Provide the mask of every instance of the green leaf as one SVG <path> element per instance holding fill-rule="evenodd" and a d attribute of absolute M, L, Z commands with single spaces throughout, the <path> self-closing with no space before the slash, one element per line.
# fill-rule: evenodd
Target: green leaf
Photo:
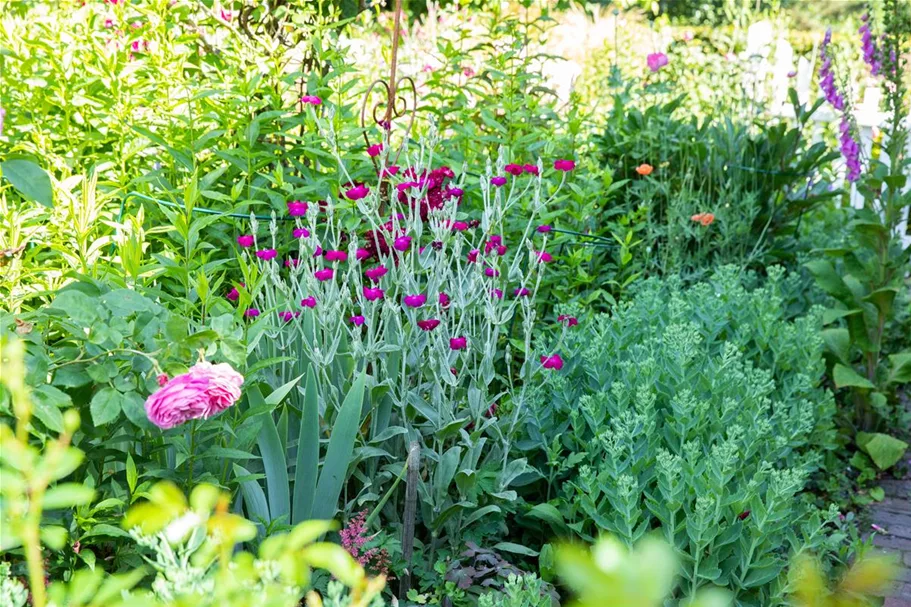
<path fill-rule="evenodd" d="M 131 391 L 123 394 L 122 406 L 125 416 L 135 425 L 144 430 L 151 431 L 155 431 L 157 428 L 148 418 L 145 408 L 145 401 L 136 391 Z"/>
<path fill-rule="evenodd" d="M 563 516 L 556 507 L 548 503 L 540 503 L 531 508 L 528 512 L 528 516 L 544 521 L 551 525 L 556 530 L 565 530 L 566 526 Z"/>
<path fill-rule="evenodd" d="M 834 381 L 837 388 L 850 387 L 855 387 L 865 389 L 874 389 L 875 387 L 869 380 L 863 377 L 852 369 L 841 364 L 835 364 L 833 371 Z"/>
<path fill-rule="evenodd" d="M 891 383 L 898 383 L 911 382 L 911 352 L 902 352 L 888 356 L 892 366 L 891 367 L 888 381 Z"/>
<path fill-rule="evenodd" d="M 274 419 L 270 411 L 261 416 L 263 421 L 257 441 L 261 455 L 266 478 L 266 483 L 269 505 L 270 521 L 284 516 L 286 524 L 290 522 L 290 502 L 289 483 L 286 458 Z M 264 404 L 263 396 L 257 386 L 253 386 L 246 392 L 252 406 L 258 406 Z"/>
<path fill-rule="evenodd" d="M 287 395 L 297 384 L 304 375 L 300 375 L 272 391 L 264 400 L 265 403 L 275 406 L 279 405 Z"/>
<path fill-rule="evenodd" d="M 883 488 L 879 486 L 870 489 L 869 492 L 870 497 L 875 501 L 880 502 L 885 498 L 885 492 Z"/>
<path fill-rule="evenodd" d="M 127 453 L 126 470 L 127 481 L 131 496 L 135 491 L 138 480 L 138 472 L 134 461 L 131 454 Z"/>
<path fill-rule="evenodd" d="M 311 518 L 320 519 L 330 519 L 334 517 L 349 463 L 351 459 L 355 440 L 359 428 L 366 376 L 362 372 L 350 389 L 340 409 L 331 434 L 324 464 L 317 484 L 315 501 Z"/>
<path fill-rule="evenodd" d="M 830 262 L 823 260 L 815 260 L 805 264 L 808 269 L 813 275 L 820 287 L 835 298 L 843 302 L 849 302 L 853 300 L 853 296 L 842 279 L 835 270 Z"/>
<path fill-rule="evenodd" d="M 50 430 L 60 433 L 64 432 L 63 415 L 60 409 L 72 406 L 72 401 L 69 395 L 54 387 L 49 385 L 40 385 L 33 390 L 33 412 L 35 417 L 39 420 Z"/>
<path fill-rule="evenodd" d="M 106 387 L 95 394 L 91 401 L 90 408 L 92 419 L 95 426 L 101 426 L 110 422 L 116 419 L 120 413 L 123 407 L 123 395 L 114 388 Z"/>
<path fill-rule="evenodd" d="M 45 494 L 42 503 L 42 507 L 46 510 L 50 510 L 85 505 L 90 503 L 94 497 L 95 492 L 93 488 L 84 485 L 80 483 L 62 483 L 48 489 Z"/>
<path fill-rule="evenodd" d="M 532 549 L 522 545 L 509 542 L 500 542 L 493 546 L 494 549 L 532 557 L 536 557 L 539 553 Z"/>
<path fill-rule="evenodd" d="M 236 478 L 248 477 L 240 483 L 241 493 L 247 514 L 250 519 L 259 523 L 259 521 L 269 522 L 271 519 L 268 504 L 264 493 L 258 481 L 250 478 L 251 473 L 244 468 L 236 464 L 233 464 L 233 470 Z"/>
<path fill-rule="evenodd" d="M 46 171 L 32 161 L 24 159 L 12 159 L 0 163 L 0 169 L 3 175 L 24 198 L 38 203 L 48 208 L 54 208 L 53 191 L 50 179 Z"/>
<path fill-rule="evenodd" d="M 292 518 L 293 523 L 301 523 L 311 518 L 311 514 L 316 491 L 319 460 L 319 420 L 318 385 L 313 367 L 310 366 L 307 373 L 306 387 L 302 409 L 295 470 Z"/>
<path fill-rule="evenodd" d="M 868 454 L 873 461 L 880 470 L 885 470 L 896 464 L 902 457 L 908 447 L 907 443 L 888 435 L 880 433 L 867 433 L 861 432 L 857 434 L 856 441 L 861 450 Z"/>
<path fill-rule="evenodd" d="M 841 362 L 845 363 L 849 362 L 850 342 L 849 330 L 842 328 L 836 328 L 832 329 L 825 329 L 820 333 L 827 347 Z"/>

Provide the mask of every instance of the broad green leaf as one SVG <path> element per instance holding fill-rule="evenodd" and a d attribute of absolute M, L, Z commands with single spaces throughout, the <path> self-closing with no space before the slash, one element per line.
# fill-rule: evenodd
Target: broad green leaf
<path fill-rule="evenodd" d="M 836 328 L 832 329 L 826 329 L 821 332 L 822 337 L 827 347 L 842 363 L 849 363 L 850 341 L 850 336 L 848 330 L 843 328 Z"/>
<path fill-rule="evenodd" d="M 538 556 L 538 552 L 523 545 L 507 542 L 500 542 L 493 546 L 494 549 L 513 553 L 531 557 L 535 557 Z"/>
<path fill-rule="evenodd" d="M 556 530 L 562 530 L 566 527 L 564 519 L 562 515 L 556 507 L 548 503 L 539 503 L 530 509 L 527 514 L 531 517 L 547 522 Z"/>
<path fill-rule="evenodd" d="M 880 470 L 885 470 L 896 464 L 901 458 L 907 449 L 908 444 L 898 439 L 888 435 L 880 433 L 864 433 L 862 432 L 857 434 L 856 441 L 858 445 L 864 452 L 868 454 L 873 461 Z"/>
<path fill-rule="evenodd" d="M 875 387 L 869 380 L 863 377 L 852 369 L 839 363 L 834 366 L 833 373 L 835 385 L 839 388 L 850 387 L 855 387 L 865 389 L 874 389 Z"/>
<path fill-rule="evenodd" d="M 314 505 L 311 518 L 320 519 L 330 519 L 334 517 L 352 453 L 360 422 L 366 376 L 362 372 L 348 392 L 335 421 L 322 470 L 319 477 Z"/>
<path fill-rule="evenodd" d="M 135 492 L 138 480 L 138 472 L 134 461 L 131 454 L 127 453 L 126 468 L 127 483 L 131 494 Z"/>
<path fill-rule="evenodd" d="M 236 464 L 232 464 L 235 477 L 240 478 L 248 477 L 240 483 L 241 493 L 247 514 L 250 519 L 260 524 L 260 521 L 267 523 L 271 521 L 268 504 L 264 493 L 258 481 L 250 478 L 251 473 L 244 468 Z"/>
<path fill-rule="evenodd" d="M 50 179 L 46 171 L 32 161 L 24 159 L 12 159 L 0 163 L 0 169 L 3 175 L 24 198 L 40 204 L 48 208 L 54 208 L 53 191 Z"/>
<path fill-rule="evenodd" d="M 895 354 L 889 356 L 891 367 L 889 374 L 889 383 L 898 383 L 911 382 L 911 352 L 904 352 Z"/>
<path fill-rule="evenodd" d="M 92 419 L 95 426 L 101 426 L 110 422 L 117 418 L 121 411 L 123 406 L 123 395 L 114 388 L 106 387 L 95 394 L 91 401 L 90 408 Z"/>
<path fill-rule="evenodd" d="M 45 494 L 42 503 L 42 507 L 46 510 L 50 510 L 64 508 L 68 508 L 89 504 L 94 497 L 95 492 L 93 488 L 84 485 L 80 483 L 61 483 L 48 489 Z"/>
<path fill-rule="evenodd" d="M 264 402 L 271 405 L 276 406 L 280 404 L 291 390 L 294 388 L 303 376 L 302 374 L 272 391 L 269 395 L 265 397 Z"/>

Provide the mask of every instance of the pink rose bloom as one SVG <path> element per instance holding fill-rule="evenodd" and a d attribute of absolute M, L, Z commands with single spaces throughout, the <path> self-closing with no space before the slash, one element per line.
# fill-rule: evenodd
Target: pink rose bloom
<path fill-rule="evenodd" d="M 653 72 L 658 72 L 660 69 L 668 64 L 668 57 L 663 53 L 652 53 L 647 56 L 647 64 L 649 69 Z"/>
<path fill-rule="evenodd" d="M 243 377 L 226 363 L 216 364 L 201 362 L 193 366 L 186 374 L 180 375 L 170 380 L 148 398 L 145 404 L 145 410 L 150 421 L 162 429 L 172 428 L 192 419 L 208 418 L 228 408 L 240 398 Z"/>

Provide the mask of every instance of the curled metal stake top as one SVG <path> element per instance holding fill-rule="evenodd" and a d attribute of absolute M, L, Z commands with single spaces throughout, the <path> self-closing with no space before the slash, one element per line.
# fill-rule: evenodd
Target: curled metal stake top
<path fill-rule="evenodd" d="M 397 118 L 409 114 L 407 126 L 402 143 L 388 164 L 392 165 L 396 164 L 411 131 L 415 120 L 417 104 L 417 95 L 416 84 L 412 78 L 405 76 L 397 79 L 397 58 L 400 36 L 400 27 L 402 12 L 402 0 L 396 0 L 389 80 L 378 79 L 372 82 L 365 93 L 361 109 L 361 125 L 367 147 L 371 146 L 367 131 L 367 113 L 370 97 L 375 88 L 381 87 L 385 89 L 385 101 L 380 101 L 373 105 L 370 114 L 375 124 L 379 125 L 384 132 L 391 132 L 392 122 Z M 403 96 L 399 95 L 399 91 L 410 87 L 412 95 L 411 109 L 409 111 L 407 99 Z M 372 158 L 374 165 L 378 170 L 376 159 Z M 381 118 L 379 114 L 380 110 L 384 110 Z"/>

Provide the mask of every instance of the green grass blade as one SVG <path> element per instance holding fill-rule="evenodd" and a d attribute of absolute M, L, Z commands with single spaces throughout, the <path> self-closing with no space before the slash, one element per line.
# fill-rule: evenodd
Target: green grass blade
<path fill-rule="evenodd" d="M 350 389 L 340 409 L 331 434 L 324 464 L 317 486 L 312 518 L 319 519 L 330 519 L 334 517 L 350 461 L 359 426 L 364 394 L 365 374 L 361 373 Z"/>
<path fill-rule="evenodd" d="M 269 508 L 272 520 L 284 517 L 284 523 L 290 523 L 290 498 L 287 460 L 276 425 L 271 413 L 266 413 L 262 415 L 263 424 L 257 441 L 262 459 L 265 474 Z M 264 404 L 265 400 L 257 386 L 252 386 L 247 393 L 250 404 L 254 407 Z"/>

